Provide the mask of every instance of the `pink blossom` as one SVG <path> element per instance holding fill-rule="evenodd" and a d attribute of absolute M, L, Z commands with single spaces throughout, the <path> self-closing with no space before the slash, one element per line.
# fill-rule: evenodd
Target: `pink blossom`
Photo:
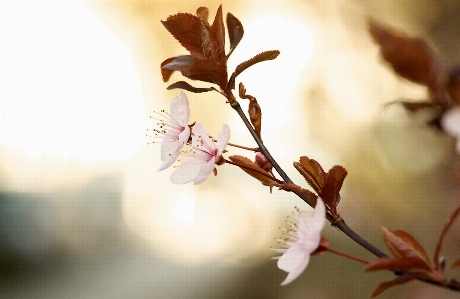
<path fill-rule="evenodd" d="M 230 135 L 230 131 L 228 125 L 224 125 L 221 132 L 218 133 L 216 142 L 214 143 L 213 139 L 206 131 L 201 123 L 196 123 L 192 130 L 192 149 L 187 152 L 183 153 L 185 159 L 183 160 L 181 165 L 173 172 L 170 179 L 174 184 L 183 184 L 193 180 L 195 184 L 199 184 L 206 180 L 206 178 L 215 170 L 215 164 L 220 162 L 220 158 L 228 143 Z"/>
<path fill-rule="evenodd" d="M 180 150 L 184 144 L 186 144 L 190 137 L 190 128 L 188 124 L 190 116 L 189 102 L 185 94 L 181 91 L 179 96 L 174 98 L 170 106 L 170 114 L 164 111 L 161 114 L 164 119 L 159 119 L 160 130 L 155 130 L 157 135 L 163 136 L 161 151 L 161 157 L 162 163 L 158 170 L 159 171 L 166 169 L 174 163 L 178 157 Z"/>
<path fill-rule="evenodd" d="M 458 154 L 460 154 L 460 107 L 456 106 L 455 106 L 445 111 L 441 118 L 441 125 L 444 131 L 457 139 L 456 148 Z"/>
<path fill-rule="evenodd" d="M 284 255 L 278 258 L 278 267 L 282 270 L 288 272 L 288 275 L 281 285 L 285 285 L 290 283 L 298 277 L 306 268 L 310 259 L 310 255 L 316 251 L 320 245 L 321 239 L 321 232 L 325 224 L 326 209 L 322 199 L 318 197 L 317 203 L 312 217 L 307 211 L 299 211 L 298 220 L 292 217 L 288 221 L 290 224 L 290 228 L 284 230 L 285 232 L 283 236 L 278 240 L 280 245 L 285 248 L 279 249 L 272 249 Z"/>

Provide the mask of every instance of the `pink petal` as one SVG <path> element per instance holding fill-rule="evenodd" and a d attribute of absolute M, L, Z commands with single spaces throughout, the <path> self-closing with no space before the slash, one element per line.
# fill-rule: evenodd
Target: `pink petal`
<path fill-rule="evenodd" d="M 227 124 L 224 124 L 221 132 L 219 132 L 217 136 L 216 149 L 218 150 L 217 155 L 221 155 L 225 149 L 228 143 L 230 136 L 230 130 Z"/>
<path fill-rule="evenodd" d="M 207 139 L 208 135 L 204 127 L 201 123 L 197 123 L 193 126 L 192 131 L 193 135 L 192 136 L 192 146 L 195 147 L 201 146 L 201 139 Z"/>
<path fill-rule="evenodd" d="M 308 264 L 310 259 L 310 255 L 303 252 L 299 250 L 293 251 L 288 250 L 278 261 L 278 267 L 283 270 L 289 272 L 287 277 L 280 285 L 286 285 L 290 283 L 303 273 L 306 268 Z M 285 270 L 289 268 L 289 271 Z"/>
<path fill-rule="evenodd" d="M 172 173 L 170 179 L 172 183 L 178 184 L 182 184 L 187 183 L 195 179 L 198 174 L 199 174 L 201 166 L 201 164 L 183 163 Z"/>
<path fill-rule="evenodd" d="M 167 143 L 163 143 L 161 147 L 161 160 L 163 161 L 158 171 L 161 171 L 167 168 L 173 164 L 177 159 L 181 147 L 181 143 L 177 142 L 169 142 Z"/>
<path fill-rule="evenodd" d="M 201 168 L 199 173 L 194 180 L 194 184 L 199 184 L 206 180 L 208 176 L 212 173 L 215 166 L 215 157 L 212 157 L 209 161 L 203 164 L 201 164 Z"/>
<path fill-rule="evenodd" d="M 174 98 L 172 102 L 171 101 L 170 109 L 171 117 L 184 127 L 188 125 L 188 123 L 190 115 L 189 103 L 187 98 L 185 94 L 181 91 L 179 96 Z"/>
<path fill-rule="evenodd" d="M 189 140 L 190 136 L 190 128 L 187 124 L 184 128 L 184 129 L 179 135 L 179 143 L 180 141 L 183 145 L 184 144 Z"/>

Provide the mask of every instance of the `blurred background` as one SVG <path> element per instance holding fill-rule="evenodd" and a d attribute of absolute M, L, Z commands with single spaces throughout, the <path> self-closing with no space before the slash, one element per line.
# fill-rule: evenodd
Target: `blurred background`
<path fill-rule="evenodd" d="M 286 275 L 270 258 L 285 217 L 296 206 L 311 211 L 302 201 L 287 192 L 269 190 L 238 169 L 226 165 L 218 168 L 219 176 L 208 178 L 202 185 L 174 185 L 168 181 L 172 168 L 159 173 L 160 145 L 147 145 L 146 128 L 155 127 L 148 119 L 154 110 L 167 109 L 179 90 L 167 91 L 158 67 L 163 60 L 186 52 L 159 22 L 178 12 L 194 13 L 199 6 L 209 7 L 212 21 L 220 1 L 157 1 L 1 1 L 1 14 L 0 297 L 5 298 L 299 298 L 368 298 L 381 281 L 394 279 L 391 273 L 363 273 L 363 265 L 328 254 L 312 259 L 306 271 L 289 286 L 279 287 Z M 246 33 L 229 60 L 229 70 L 263 50 L 279 49 L 282 53 L 276 60 L 258 64 L 238 77 L 262 107 L 262 136 L 269 150 L 295 182 L 302 185 L 302 179 L 290 165 L 302 155 L 318 160 L 325 170 L 338 163 L 348 170 L 338 211 L 352 228 L 385 251 L 380 226 L 409 231 L 433 256 L 435 244 L 446 218 L 460 201 L 459 161 L 452 138 L 424 126 L 424 114 L 411 117 L 397 105 L 384 108 L 384 104 L 401 98 L 419 100 L 427 98 L 426 89 L 399 78 L 383 63 L 366 30 L 366 19 L 370 16 L 428 41 L 450 67 L 460 61 L 460 2 L 453 0 L 388 0 L 363 1 L 313 0 L 309 1 L 222 1 L 224 16 L 231 11 L 242 23 Z M 252 147 L 256 146 L 235 113 L 218 93 L 188 94 L 192 119 L 203 123 L 211 134 L 217 134 L 225 121 L 231 127 L 231 142 Z M 417 281 L 385 291 L 379 298 L 458 298 L 458 294 Z M 333 248 L 371 260 L 373 256 L 329 226 L 323 232 Z M 449 263 L 459 258 L 460 232 L 458 220 L 446 237 L 442 253 Z M 241 154 L 253 159 L 253 154 L 230 148 L 230 154 Z M 460 277 L 458 271 L 446 271 L 447 277 Z M 174 74 L 171 82 L 182 80 L 180 74 Z"/>

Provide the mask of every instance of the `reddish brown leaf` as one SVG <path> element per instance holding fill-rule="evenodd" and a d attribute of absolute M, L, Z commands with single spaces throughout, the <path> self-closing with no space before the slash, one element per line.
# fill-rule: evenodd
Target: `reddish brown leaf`
<path fill-rule="evenodd" d="M 199 59 L 204 59 L 204 56 L 201 41 L 201 22 L 199 18 L 191 14 L 185 13 L 180 13 L 168 17 L 166 21 L 161 21 L 164 26 L 181 44 L 185 48 L 193 55 Z"/>
<path fill-rule="evenodd" d="M 310 159 L 306 156 L 301 156 L 299 162 L 294 162 L 294 166 L 305 179 L 310 186 L 320 195 L 326 178 L 326 174 L 320 164 L 314 159 Z"/>
<path fill-rule="evenodd" d="M 392 233 L 398 237 L 412 249 L 408 254 L 412 257 L 412 256 L 417 257 L 421 259 L 428 265 L 430 265 L 430 261 L 428 256 L 423 248 L 411 235 L 404 231 L 400 230 L 397 230 Z"/>
<path fill-rule="evenodd" d="M 167 87 L 167 90 L 178 89 L 183 89 L 192 92 L 196 93 L 200 93 L 207 92 L 215 90 L 214 88 L 197 88 L 192 86 L 188 83 L 184 81 L 180 81 L 176 82 Z"/>
<path fill-rule="evenodd" d="M 331 213 L 336 214 L 335 210 L 340 200 L 340 190 L 343 184 L 343 182 L 348 172 L 342 166 L 336 165 L 331 168 L 327 174 L 321 194 L 323 201 L 331 208 Z"/>
<path fill-rule="evenodd" d="M 269 185 L 276 184 L 276 181 L 270 178 L 271 175 L 266 171 L 260 167 L 255 163 L 249 159 L 245 157 L 238 155 L 234 155 L 229 157 L 230 160 L 243 166 L 244 167 L 239 167 L 248 174 L 260 181 L 261 183 L 265 185 Z"/>
<path fill-rule="evenodd" d="M 460 105 L 460 66 L 454 66 L 456 67 L 452 68 L 448 75 L 448 81 L 446 86 L 447 90 L 448 93 L 453 103 L 457 104 L 455 105 Z"/>
<path fill-rule="evenodd" d="M 217 12 L 209 33 L 210 39 L 210 44 L 211 60 L 222 66 L 226 66 L 225 45 L 225 29 L 223 21 L 222 5 L 220 5 Z"/>
<path fill-rule="evenodd" d="M 206 7 L 199 7 L 197 10 L 197 17 L 202 21 L 209 26 L 208 20 L 209 14 L 209 9 Z"/>
<path fill-rule="evenodd" d="M 275 59 L 280 53 L 280 51 L 276 50 L 269 50 L 271 51 L 266 51 L 258 54 L 252 58 L 238 65 L 237 67 L 231 76 L 231 77 L 228 84 L 228 89 L 230 90 L 235 88 L 235 80 L 238 75 L 245 70 L 255 64 L 261 62 Z"/>
<path fill-rule="evenodd" d="M 455 269 L 460 267 L 460 259 L 456 261 L 451 265 L 450 269 Z"/>
<path fill-rule="evenodd" d="M 261 120 L 262 114 L 261 109 L 255 97 L 246 94 L 246 90 L 243 84 L 243 83 L 240 82 L 239 87 L 239 94 L 240 98 L 247 99 L 250 101 L 248 109 L 248 111 L 250 118 L 251 122 L 258 137 L 261 138 Z"/>
<path fill-rule="evenodd" d="M 430 109 L 434 109 L 439 108 L 439 105 L 429 102 L 411 102 L 401 101 L 401 103 L 406 110 L 411 112 L 415 112 L 420 110 L 429 108 Z"/>
<path fill-rule="evenodd" d="M 227 80 L 227 73 L 226 68 L 219 65 L 211 60 L 197 60 L 186 70 L 182 71 L 182 74 L 187 77 L 194 80 L 198 80 L 213 83 L 218 85 L 222 88 L 225 88 Z"/>
<path fill-rule="evenodd" d="M 306 189 L 304 189 L 299 186 L 295 184 L 291 184 L 285 183 L 283 184 L 273 184 L 273 186 L 275 186 L 281 189 L 290 191 L 305 195 L 307 196 L 310 202 L 311 206 L 316 206 L 317 199 L 317 195 L 310 191 Z"/>
<path fill-rule="evenodd" d="M 188 69 L 196 60 L 195 56 L 189 55 L 179 55 L 181 56 L 172 57 L 167 59 L 161 63 L 161 69 L 163 80 L 165 83 L 169 80 L 171 76 L 174 71 L 183 71 Z"/>
<path fill-rule="evenodd" d="M 392 232 L 384 227 L 382 227 L 382 231 L 384 236 L 384 240 L 387 246 L 396 258 L 418 258 L 422 260 L 426 263 L 428 268 L 431 268 L 429 261 L 425 252 L 421 246 L 412 236 L 407 233 L 400 231 Z"/>
<path fill-rule="evenodd" d="M 233 15 L 229 13 L 228 12 L 226 20 L 229 37 L 230 43 L 230 47 L 228 55 L 227 53 L 227 58 L 229 57 L 241 40 L 244 34 L 244 30 L 242 25 L 240 21 Z"/>
<path fill-rule="evenodd" d="M 442 270 L 442 267 L 440 266 L 439 259 L 441 249 L 442 245 L 443 239 L 453 223 L 460 213 L 460 206 L 458 206 L 452 213 L 444 226 L 439 238 L 435 251 L 434 257 L 435 269 L 438 270 Z"/>
<path fill-rule="evenodd" d="M 425 85 L 432 89 L 437 89 L 439 82 L 442 69 L 441 63 L 434 51 L 429 47 L 425 41 L 419 38 L 412 38 L 388 26 L 378 23 L 374 20 L 369 20 L 369 31 L 375 42 L 379 44 L 381 54 L 386 61 L 390 63 L 395 72 L 401 76 L 413 82 Z"/>
<path fill-rule="evenodd" d="M 417 272 L 431 272 L 431 267 L 427 266 L 426 262 L 418 257 L 411 257 L 413 258 L 405 257 L 399 258 L 380 258 L 372 261 L 368 263 L 368 264 L 365 268 L 366 271 L 385 270 L 404 272 L 408 271 Z"/>
<path fill-rule="evenodd" d="M 394 280 L 383 282 L 374 290 L 371 297 L 373 298 L 375 297 L 384 291 L 393 286 L 405 283 L 415 279 L 418 279 L 424 277 L 424 274 L 420 273 L 409 273 L 409 272 L 401 275 L 394 279 Z"/>

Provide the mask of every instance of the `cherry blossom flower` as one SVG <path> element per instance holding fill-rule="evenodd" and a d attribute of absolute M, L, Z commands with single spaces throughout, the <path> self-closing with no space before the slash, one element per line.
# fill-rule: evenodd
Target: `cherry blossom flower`
<path fill-rule="evenodd" d="M 201 184 L 213 171 L 215 174 L 215 164 L 222 164 L 221 156 L 225 149 L 228 143 L 230 135 L 230 131 L 227 124 L 223 125 L 222 131 L 218 133 L 216 142 L 214 143 L 213 139 L 206 131 L 201 123 L 196 123 L 192 130 L 192 148 L 187 152 L 183 152 L 184 159 L 181 164 L 172 174 L 170 180 L 176 184 L 183 184 L 193 180 L 195 184 Z"/>
<path fill-rule="evenodd" d="M 158 170 L 159 171 L 166 169 L 176 161 L 179 155 L 180 150 L 184 144 L 186 144 L 190 137 L 190 128 L 188 124 L 190 116 L 189 102 L 185 94 L 181 91 L 179 96 L 174 98 L 170 106 L 170 114 L 162 110 L 160 115 L 164 118 L 159 119 L 160 130 L 153 130 L 157 133 L 155 135 L 163 137 L 161 149 L 161 157 L 162 163 Z"/>
<path fill-rule="evenodd" d="M 441 120 L 441 125 L 444 131 L 457 139 L 456 148 L 458 154 L 460 154 L 460 107 L 456 106 L 449 109 L 442 115 Z"/>
<path fill-rule="evenodd" d="M 298 215 L 298 220 L 292 216 L 288 217 L 287 221 L 291 226 L 287 229 L 283 229 L 285 233 L 278 241 L 280 245 L 285 248 L 279 249 L 271 249 L 284 254 L 280 257 L 275 257 L 278 261 L 277 265 L 282 270 L 289 273 L 281 285 L 287 285 L 297 278 L 306 268 L 309 262 L 311 254 L 315 254 L 322 241 L 321 232 L 325 224 L 326 209 L 322 199 L 318 197 L 317 203 L 312 217 L 307 211 L 300 211 Z"/>

